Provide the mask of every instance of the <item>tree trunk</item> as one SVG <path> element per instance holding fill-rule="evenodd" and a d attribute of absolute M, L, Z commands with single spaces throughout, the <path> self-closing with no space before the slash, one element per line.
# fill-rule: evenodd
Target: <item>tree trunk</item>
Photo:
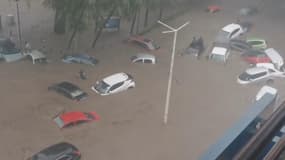
<path fill-rule="evenodd" d="M 85 0 L 82 0 L 80 6 L 81 9 L 80 14 L 77 20 L 75 21 L 78 21 L 74 24 L 76 24 L 73 30 L 73 32 L 70 39 L 69 38 L 68 47 L 66 48 L 70 49 L 72 42 L 78 31 L 78 30 L 80 23 L 79 21 L 81 20 L 83 16 L 85 11 L 86 5 L 84 4 Z"/>
<path fill-rule="evenodd" d="M 147 27 L 148 25 L 148 20 L 149 12 L 149 8 L 147 5 L 147 8 L 145 10 L 144 23 L 144 27 Z"/>
<path fill-rule="evenodd" d="M 163 15 L 163 7 L 164 9 L 163 4 L 163 0 L 160 0 L 159 14 L 159 20 L 161 20 Z"/>
<path fill-rule="evenodd" d="M 137 21 L 136 30 L 136 34 L 140 33 L 139 32 L 140 20 L 140 8 L 138 8 L 138 9 L 137 13 L 138 11 L 137 16 Z"/>
<path fill-rule="evenodd" d="M 110 11 L 108 15 L 104 21 L 101 25 L 98 31 L 95 36 L 95 38 L 92 43 L 92 48 L 94 48 L 96 46 L 97 42 L 100 37 L 103 30 L 103 29 L 110 18 L 114 13 L 116 9 L 117 5 L 114 5 L 112 9 Z"/>
<path fill-rule="evenodd" d="M 134 29 L 135 24 L 137 15 L 137 11 L 136 11 L 133 16 L 131 25 L 130 32 L 129 31 L 130 35 L 133 35 Z"/>
<path fill-rule="evenodd" d="M 66 17 L 65 13 L 61 13 L 63 12 L 58 10 L 60 9 L 56 9 L 54 24 L 54 32 L 57 34 L 64 34 L 66 30 Z"/>

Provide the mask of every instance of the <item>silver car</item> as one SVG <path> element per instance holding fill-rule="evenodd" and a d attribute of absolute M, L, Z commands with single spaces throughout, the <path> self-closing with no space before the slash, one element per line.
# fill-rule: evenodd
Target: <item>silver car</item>
<path fill-rule="evenodd" d="M 133 63 L 147 63 L 154 64 L 156 63 L 156 59 L 154 55 L 149 54 L 145 53 L 140 53 L 136 55 L 131 57 L 132 64 Z"/>
<path fill-rule="evenodd" d="M 84 54 L 75 54 L 73 55 L 67 55 L 63 57 L 62 61 L 65 63 L 77 63 L 82 64 L 93 65 L 93 66 L 97 64 L 98 62 L 99 61 L 95 58 L 91 56 Z"/>

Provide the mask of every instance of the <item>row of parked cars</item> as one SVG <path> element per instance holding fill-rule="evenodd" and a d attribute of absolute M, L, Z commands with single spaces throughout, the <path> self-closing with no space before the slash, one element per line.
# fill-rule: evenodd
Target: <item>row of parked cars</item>
<path fill-rule="evenodd" d="M 250 68 L 247 69 L 242 73 L 238 76 L 237 82 L 241 84 L 247 84 L 258 81 L 262 80 L 266 80 L 271 83 L 275 77 L 285 77 L 285 74 L 283 69 L 284 61 L 282 56 L 273 48 L 268 48 L 266 40 L 258 38 L 251 38 L 243 39 L 240 37 L 250 30 L 250 27 L 245 27 L 240 24 L 233 23 L 223 27 L 216 38 L 210 53 L 209 59 L 220 62 L 227 63 L 231 51 L 235 51 L 241 55 L 241 59 L 250 64 Z M 250 24 L 246 26 L 251 26 Z"/>
<path fill-rule="evenodd" d="M 120 73 L 116 73 L 106 77 L 99 80 L 91 86 L 91 90 L 100 95 L 105 96 L 121 92 L 135 87 L 135 80 L 131 75 L 127 73 L 122 72 Z M 66 142 L 62 142 L 51 146 L 41 151 L 34 155 L 27 160 L 78 160 L 81 158 L 81 154 L 79 150 L 73 145 Z M 58 127 L 62 129 L 62 128 L 71 127 L 82 123 L 93 122 L 99 120 L 100 116 L 94 111 L 88 112 L 74 111 L 57 114 L 53 120 Z M 72 100 L 77 101 L 81 101 L 87 98 L 89 95 L 76 85 L 72 83 L 67 81 L 56 83 L 48 87 L 48 91 L 54 91 Z M 75 63 L 89 65 L 94 66 L 98 64 L 99 60 L 92 56 L 85 54 L 73 54 L 63 56 L 62 62 L 70 64 L 71 63 Z M 148 51 L 153 51 L 159 49 L 159 47 L 152 40 L 138 36 L 132 36 L 126 41 L 128 42 L 142 47 Z M 156 63 L 156 59 L 154 55 L 147 53 L 139 53 L 129 58 L 132 63 L 143 63 L 154 64 Z"/>

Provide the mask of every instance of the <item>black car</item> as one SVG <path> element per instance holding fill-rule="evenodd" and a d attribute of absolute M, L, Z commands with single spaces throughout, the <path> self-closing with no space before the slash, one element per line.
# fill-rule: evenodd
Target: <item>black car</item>
<path fill-rule="evenodd" d="M 56 144 L 49 147 L 41 151 L 26 160 L 80 160 L 81 156 L 81 154 L 79 150 L 73 145 L 69 143 L 63 142 Z"/>
<path fill-rule="evenodd" d="M 242 52 L 242 53 L 252 49 L 251 45 L 246 42 L 242 40 L 235 39 L 231 39 L 233 40 L 230 40 L 230 47 L 232 50 L 236 50 L 237 51 Z"/>
<path fill-rule="evenodd" d="M 59 83 L 51 86 L 47 88 L 49 89 L 47 90 L 54 90 L 61 94 L 62 94 L 67 97 L 73 100 L 75 100 L 79 101 L 85 99 L 88 95 L 78 87 L 75 85 L 69 82 L 64 81 L 64 82 Z"/>

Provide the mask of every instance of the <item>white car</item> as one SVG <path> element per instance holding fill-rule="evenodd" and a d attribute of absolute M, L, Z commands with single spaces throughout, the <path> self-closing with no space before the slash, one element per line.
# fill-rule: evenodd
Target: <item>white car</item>
<path fill-rule="evenodd" d="M 99 81 L 97 81 L 95 85 L 91 87 L 92 90 L 101 95 L 108 95 L 116 93 L 136 87 L 135 86 L 135 82 L 132 76 L 126 73 L 122 73 L 124 72 L 120 73 L 117 73 L 107 77 Z"/>
<path fill-rule="evenodd" d="M 214 43 L 214 45 L 209 56 L 209 60 L 210 59 L 214 61 L 225 63 L 226 63 L 230 53 L 229 48 L 230 47 L 226 44 L 220 43 Z"/>
<path fill-rule="evenodd" d="M 253 82 L 257 82 L 263 80 L 271 81 L 276 77 L 281 77 L 285 78 L 285 74 L 284 72 L 277 69 L 276 69 L 272 63 L 259 63 L 255 65 L 257 66 L 248 69 L 244 72 L 238 76 L 237 82 L 241 84 L 248 84 Z"/>
<path fill-rule="evenodd" d="M 229 24 L 223 27 L 221 31 L 219 32 L 217 37 L 216 38 L 216 42 L 223 42 L 221 43 L 229 42 L 229 40 L 236 38 L 243 34 L 245 32 L 240 24 L 232 23 L 230 24 Z"/>
<path fill-rule="evenodd" d="M 154 55 L 149 54 L 145 53 L 140 53 L 136 55 L 131 57 L 132 64 L 133 63 L 147 63 L 154 64 L 156 63 L 156 59 Z"/>

